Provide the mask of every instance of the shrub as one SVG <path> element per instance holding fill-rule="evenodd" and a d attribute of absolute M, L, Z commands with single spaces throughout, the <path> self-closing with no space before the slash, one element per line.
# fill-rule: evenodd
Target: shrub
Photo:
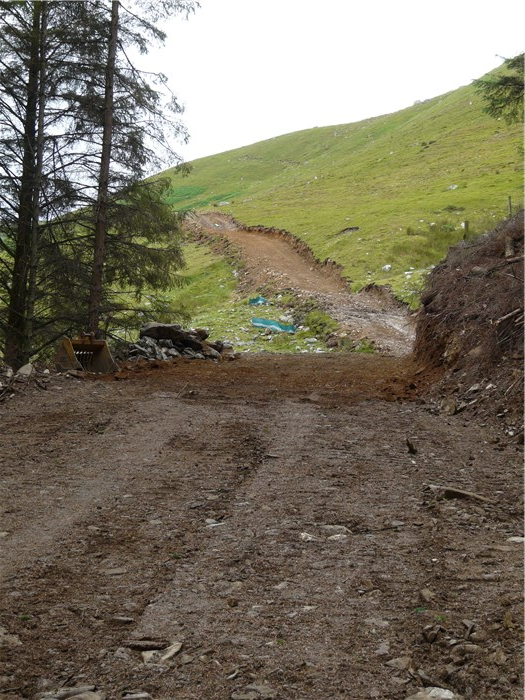
<path fill-rule="evenodd" d="M 330 334 L 334 332 L 338 329 L 339 325 L 335 320 L 323 311 L 316 309 L 307 313 L 304 320 L 304 324 L 310 328 L 313 333 L 317 336 L 325 338 Z"/>

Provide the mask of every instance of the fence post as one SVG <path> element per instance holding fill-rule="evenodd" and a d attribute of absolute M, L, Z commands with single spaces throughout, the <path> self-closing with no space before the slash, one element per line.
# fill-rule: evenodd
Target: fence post
<path fill-rule="evenodd" d="M 508 197 L 509 216 L 510 217 L 512 217 L 512 203 L 511 196 Z"/>

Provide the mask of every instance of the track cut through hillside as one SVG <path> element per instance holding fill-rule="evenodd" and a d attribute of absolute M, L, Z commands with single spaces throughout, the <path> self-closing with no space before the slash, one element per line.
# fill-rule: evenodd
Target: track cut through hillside
<path fill-rule="evenodd" d="M 243 263 L 242 288 L 255 291 L 268 285 L 276 290 L 292 289 L 296 294 L 314 298 L 320 307 L 332 316 L 353 339 L 367 338 L 383 353 L 400 356 L 410 353 L 414 340 L 414 325 L 409 311 L 386 290 L 375 287 L 353 294 L 349 291 L 346 283 L 335 267 L 317 262 L 304 243 L 298 240 L 295 247 L 292 235 L 282 236 L 283 232 L 267 231 L 242 226 L 229 217 L 218 212 L 192 214 L 189 225 L 194 230 L 220 237 L 234 245 Z"/>
<path fill-rule="evenodd" d="M 493 417 L 487 409 L 494 386 L 485 381 L 467 391 L 469 408 L 476 405 L 470 394 L 487 393 L 483 411 L 437 412 L 435 403 L 426 404 L 423 382 L 442 368 L 415 369 L 411 356 L 324 353 L 300 355 L 243 354 L 233 361 L 213 362 L 178 358 L 173 362 L 132 363 L 116 376 L 82 378 L 52 374 L 47 384 L 26 383 L 0 405 L 1 525 L 0 700 L 65 700 L 84 689 L 81 700 L 326 700 L 334 698 L 405 700 L 422 688 L 436 687 L 465 700 L 517 700 L 523 697 L 523 439 L 511 427 L 498 400 Z M 331 283 L 312 264 L 300 286 L 330 297 L 347 292 L 314 285 Z M 239 248 L 253 237 L 240 233 Z M 366 294 L 350 299 L 365 306 Z M 368 294 L 370 307 L 382 303 Z"/>

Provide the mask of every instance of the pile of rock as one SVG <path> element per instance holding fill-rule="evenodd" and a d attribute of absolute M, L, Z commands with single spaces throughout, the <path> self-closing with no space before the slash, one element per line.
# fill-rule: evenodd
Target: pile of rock
<path fill-rule="evenodd" d="M 212 342 L 208 341 L 209 333 L 204 329 L 196 329 L 184 330 L 179 324 L 164 324 L 152 322 L 146 324 L 141 328 L 139 341 L 130 345 L 127 351 L 127 359 L 170 360 L 180 356 L 192 359 L 208 359 L 217 360 L 233 358 L 234 354 L 232 346 L 228 343 L 219 340 Z"/>
<path fill-rule="evenodd" d="M 21 390 L 25 390 L 29 384 L 33 384 L 40 389 L 46 389 L 50 378 L 50 370 L 35 366 L 31 362 L 24 365 L 15 372 L 11 367 L 0 363 L 0 403 L 7 398 L 13 398 L 16 392 Z"/>

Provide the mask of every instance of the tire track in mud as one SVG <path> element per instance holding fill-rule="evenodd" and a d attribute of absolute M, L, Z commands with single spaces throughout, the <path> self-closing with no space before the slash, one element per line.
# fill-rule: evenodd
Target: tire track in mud
<path fill-rule="evenodd" d="M 16 531 L 10 541 L 13 558 L 20 564 L 20 552 L 24 552 L 27 562 L 43 556 L 47 548 L 53 550 L 57 540 L 67 535 L 76 522 L 102 508 L 109 498 L 115 498 L 133 483 L 136 474 L 142 474 L 155 455 L 143 453 L 144 444 L 148 441 L 161 445 L 172 437 L 168 426 L 157 420 L 151 410 L 151 404 L 134 402 L 128 407 L 112 397 L 113 393 L 109 387 L 100 384 L 95 388 L 84 385 L 66 411 L 48 417 L 34 416 L 38 423 L 32 430 L 31 441 L 34 447 L 29 458 L 33 466 L 27 473 L 28 491 L 23 505 L 32 516 L 20 521 L 21 509 L 6 511 L 14 518 L 6 520 L 6 526 Z M 3 485 L 7 494 L 20 479 L 20 474 L 15 470 L 8 470 Z M 7 552 L 2 561 L 2 575 L 9 575 L 10 559 Z M 36 491 L 34 486 L 40 472 L 43 489 Z M 54 502 L 55 517 L 49 518 L 50 502 Z M 12 453 L 5 456 L 6 465 L 15 458 Z M 15 441 L 12 445 L 14 452 L 18 449 Z M 18 540 L 25 545 L 17 548 Z M 120 410 L 113 412 L 112 404 Z"/>
<path fill-rule="evenodd" d="M 228 484 L 219 497 L 203 507 L 199 530 L 192 534 L 192 558 L 178 570 L 172 582 L 144 612 L 138 632 L 147 636 L 157 634 L 184 642 L 191 657 L 207 656 L 207 696 L 221 697 L 256 678 L 260 683 L 271 678 L 289 698 L 299 697 L 306 684 L 313 697 L 344 691 L 365 698 L 371 685 L 391 686 L 391 673 L 388 668 L 369 670 L 365 659 L 381 656 L 403 656 L 413 643 L 416 647 L 423 626 L 398 614 L 400 599 L 408 610 L 419 607 L 418 590 L 431 586 L 440 602 L 450 606 L 449 591 L 440 586 L 441 572 L 434 562 L 441 561 L 446 535 L 436 531 L 422 494 L 429 472 L 419 475 L 416 463 L 405 450 L 404 436 L 412 431 L 415 410 L 375 403 L 363 412 L 325 409 L 309 403 L 286 402 L 282 404 L 268 403 L 246 411 L 251 431 L 234 411 L 223 424 L 238 446 L 244 435 L 244 449 L 233 451 L 225 472 L 223 450 L 218 456 L 207 445 L 200 468 L 212 458 L 215 472 Z M 164 694 L 198 685 L 203 666 L 190 664 L 179 669 L 179 677 L 157 691 Z M 395 428 L 364 438 L 372 416 L 391 420 L 395 412 Z M 250 468 L 232 489 L 227 478 L 228 470 L 249 460 Z M 357 666 L 364 695 L 357 694 L 354 681 L 345 687 L 344 678 L 354 673 Z M 476 597 L 464 596 L 456 614 L 476 609 Z M 184 698 L 200 698 L 201 689 L 184 693 Z M 441 464 L 439 441 L 431 463 Z M 212 432 L 209 439 L 219 446 L 224 438 Z M 206 526 L 204 515 L 218 523 Z M 238 685 L 227 682 L 232 673 Z M 407 493 L 407 479 L 414 482 Z"/>
<path fill-rule="evenodd" d="M 462 635 L 462 618 L 486 627 L 485 620 L 502 619 L 500 598 L 520 594 L 520 556 L 497 548 L 520 527 L 519 513 L 511 509 L 521 466 L 519 454 L 494 451 L 480 440 L 478 428 L 431 414 L 422 405 L 379 401 L 381 380 L 373 372 L 399 362 L 389 358 L 337 360 L 329 356 L 305 361 L 313 374 L 301 375 L 292 359 L 255 361 L 216 367 L 183 365 L 140 384 L 127 383 L 116 398 L 115 385 L 79 385 L 77 392 L 76 430 L 51 443 L 53 472 L 38 460 L 43 453 L 31 430 L 31 410 L 27 410 L 25 429 L 19 428 L 19 440 L 26 432 L 24 487 L 16 499 L 37 503 L 39 488 L 63 479 L 65 513 L 48 506 L 47 518 L 58 516 L 44 537 L 45 509 L 9 542 L 15 575 L 6 581 L 1 624 L 18 635 L 22 645 L 8 650 L 3 671 L 27 698 L 44 677 L 58 683 L 95 682 L 113 699 L 130 687 L 147 691 L 156 699 L 226 698 L 251 683 L 267 684 L 283 699 L 345 696 L 364 700 L 375 689 L 378 697 L 405 697 L 406 674 L 385 664 L 388 659 L 409 657 L 431 677 L 442 672 L 449 651 L 422 641 L 425 628 L 445 616 L 450 634 Z M 145 635 L 183 642 L 182 652 L 165 664 L 147 663 L 125 641 Z M 445 479 L 484 494 L 500 494 L 496 505 L 435 501 L 425 487 Z M 478 682 L 477 696 L 494 697 L 480 679 L 467 674 L 454 688 Z M 520 659 L 512 637 L 505 640 L 507 658 Z M 81 413 L 100 404 L 96 423 Z M 420 590 L 430 589 L 434 597 L 422 608 Z M 314 381 L 313 367 L 324 367 L 324 382 Z M 418 453 L 409 454 L 405 437 L 413 438 Z M 35 537 L 28 550 L 21 550 L 33 531 Z M 67 481 L 67 464 L 73 465 L 73 481 Z M 50 413 L 49 424 L 56 424 L 57 413 Z"/>

